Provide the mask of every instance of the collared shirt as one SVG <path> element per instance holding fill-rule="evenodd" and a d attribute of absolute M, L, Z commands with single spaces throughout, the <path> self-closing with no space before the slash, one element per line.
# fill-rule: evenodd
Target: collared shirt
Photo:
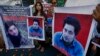
<path fill-rule="evenodd" d="M 42 38 L 43 37 L 42 28 L 39 27 L 38 29 L 34 29 L 32 26 L 29 28 L 29 32 L 30 36 L 34 37 L 38 36 L 36 37 Z"/>
<path fill-rule="evenodd" d="M 83 52 L 84 52 L 84 50 L 82 46 L 76 39 L 73 40 L 73 43 L 70 44 L 70 45 L 68 45 L 62 39 L 61 37 L 62 37 L 62 33 L 60 32 L 55 33 L 55 35 L 54 35 L 54 44 L 52 44 L 57 47 L 57 49 L 59 48 L 62 53 L 62 50 L 66 50 L 64 52 L 65 52 L 69 54 L 69 56 L 83 56 Z M 62 50 L 61 49 L 62 49 Z"/>

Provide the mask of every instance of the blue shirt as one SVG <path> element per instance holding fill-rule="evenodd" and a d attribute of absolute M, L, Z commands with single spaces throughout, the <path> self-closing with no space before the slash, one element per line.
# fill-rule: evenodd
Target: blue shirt
<path fill-rule="evenodd" d="M 81 44 L 75 39 L 73 41 L 70 45 L 65 45 L 68 43 L 65 43 L 62 39 L 62 33 L 61 32 L 57 32 L 56 34 L 55 32 L 54 39 L 54 44 L 53 45 L 60 49 L 66 50 L 65 51 L 71 56 L 83 56 L 84 49 L 83 48 Z M 61 50 L 59 51 L 63 52 Z"/>
<path fill-rule="evenodd" d="M 29 29 L 29 35 L 33 37 L 37 37 L 42 38 L 43 36 L 42 28 L 39 27 L 38 29 L 35 29 L 31 26 Z"/>

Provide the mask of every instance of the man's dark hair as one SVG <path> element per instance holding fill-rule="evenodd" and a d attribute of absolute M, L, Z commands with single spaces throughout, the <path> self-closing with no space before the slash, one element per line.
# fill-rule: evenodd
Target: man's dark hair
<path fill-rule="evenodd" d="M 5 27 L 5 30 L 8 32 L 9 27 L 13 25 L 16 26 L 13 21 L 8 21 L 4 23 Z"/>
<path fill-rule="evenodd" d="M 65 24 L 69 24 L 73 26 L 74 26 L 75 30 L 74 31 L 76 36 L 78 34 L 81 28 L 79 21 L 77 20 L 78 19 L 73 16 L 69 16 L 65 18 L 64 21 L 63 26 L 64 28 Z"/>
<path fill-rule="evenodd" d="M 10 34 L 11 33 L 6 33 L 8 37 L 11 41 L 14 47 L 19 47 L 21 45 L 20 42 L 22 37 L 18 29 L 19 34 L 18 32 L 18 36 L 14 36 Z M 13 24 L 16 28 L 16 26 L 13 21 L 8 21 L 3 24 L 5 24 L 5 28 L 6 32 L 8 32 L 10 26 L 11 27 Z"/>
<path fill-rule="evenodd" d="M 33 22 L 37 22 L 38 24 L 39 26 L 40 24 L 40 23 L 38 19 L 39 18 L 35 18 L 34 17 Z"/>

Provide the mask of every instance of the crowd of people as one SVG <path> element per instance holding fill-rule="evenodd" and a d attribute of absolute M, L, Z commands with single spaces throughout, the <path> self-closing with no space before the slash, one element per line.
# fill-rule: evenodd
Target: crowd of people
<path fill-rule="evenodd" d="M 66 53 L 63 53 L 69 56 L 83 56 L 84 52 L 83 46 L 80 44 L 81 43 L 77 41 L 76 37 L 81 28 L 79 21 L 74 17 L 67 17 L 63 22 L 63 27 L 62 32 L 58 32 L 54 34 L 54 41 L 53 45 L 57 48 L 59 48 L 57 49 L 63 48 Z M 48 11 L 50 9 L 52 13 L 51 14 L 51 18 L 50 16 L 51 20 L 50 18 L 51 21 L 49 21 L 48 17 L 48 13 L 45 13 L 43 3 L 39 0 L 36 1 L 38 2 L 34 3 L 34 7 L 32 8 L 35 8 L 34 12 L 31 14 L 34 16 L 39 16 L 43 17 L 44 22 L 45 36 L 45 41 L 33 40 L 36 42 L 34 42 L 36 47 L 35 48 L 41 52 L 44 52 L 46 47 L 47 46 L 51 46 L 52 44 L 52 27 L 53 26 L 49 26 L 52 25 L 52 23 L 50 23 L 50 25 L 49 24 L 48 22 L 53 22 L 52 21 L 53 17 L 53 10 L 55 6 L 56 8 L 57 4 L 57 0 L 51 0 L 51 4 L 52 4 L 51 8 L 48 9 Z M 30 44 L 30 41 L 25 39 L 25 38 L 22 37 L 20 32 L 17 28 L 15 24 L 13 22 L 9 22 L 6 24 L 5 22 L 6 31 L 9 37 L 8 39 L 11 40 L 10 45 L 10 46 L 14 45 L 12 46 L 16 48 L 19 47 L 21 47 L 22 44 L 23 46 L 26 45 Z M 96 5 L 96 7 L 93 12 L 92 14 L 93 18 L 97 23 L 96 29 L 98 34 L 99 44 L 100 42 L 100 3 L 96 3 L 99 5 Z M 87 52 L 87 56 L 92 56 L 94 55 L 95 56 L 99 54 L 100 48 L 90 43 L 89 48 Z M 37 29 L 40 35 L 41 34 L 42 34 L 42 30 L 40 29 L 43 29 L 38 26 L 39 24 L 38 20 L 36 19 L 35 18 L 33 25 L 35 26 L 30 27 L 30 32 L 35 32 L 33 30 L 34 28 L 36 32 Z M 79 0 L 76 0 L 75 3 L 70 4 L 73 6 L 75 6 L 73 5 L 77 3 L 79 4 L 81 3 L 77 2 Z M 65 3 L 65 7 L 67 7 L 68 6 L 67 1 L 68 0 L 64 0 L 66 1 Z M 59 56 L 60 54 L 60 56 L 64 55 L 61 53 L 59 54 L 57 55 Z M 35 35 L 33 35 L 30 33 L 30 36 L 33 36 Z M 38 37 L 44 37 L 41 35 Z M 47 12 L 51 13 L 49 11 Z M 90 1 L 92 0 L 88 0 Z M 24 38 L 24 42 L 23 40 Z M 92 53 L 93 55 L 91 55 Z"/>

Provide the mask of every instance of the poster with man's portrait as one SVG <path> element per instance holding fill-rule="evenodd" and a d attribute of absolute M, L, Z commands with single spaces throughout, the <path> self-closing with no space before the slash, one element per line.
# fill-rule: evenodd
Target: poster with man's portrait
<path fill-rule="evenodd" d="M 38 17 L 34 16 L 32 17 L 28 17 L 27 21 L 28 33 L 28 38 L 33 39 L 40 40 L 44 41 L 42 40 L 45 40 L 45 38 L 44 34 L 45 36 L 44 31 L 44 19 L 42 17 Z"/>
<path fill-rule="evenodd" d="M 32 39 L 28 39 L 27 23 L 27 16 L 31 15 L 30 14 L 29 9 L 28 7 L 12 6 L 0 6 L 0 12 L 2 16 L 2 23 L 1 21 L 3 35 L 4 39 L 3 37 L 5 43 L 6 49 L 12 49 L 27 48 L 34 48 L 35 47 Z"/>
<path fill-rule="evenodd" d="M 84 56 L 86 53 L 88 45 L 90 40 L 89 40 L 92 35 L 93 29 L 92 30 L 93 22 L 93 18 L 91 14 L 93 10 L 94 7 L 95 9 L 95 6 L 82 6 L 84 7 L 80 6 L 82 7 L 69 7 L 63 8 L 65 7 L 59 8 L 61 7 L 55 7 L 54 12 L 55 12 L 54 15 L 53 24 L 52 28 L 53 26 L 52 34 L 52 38 L 53 36 L 52 41 L 52 46 L 59 50 L 59 51 L 67 56 L 76 56 L 74 55 L 79 56 Z M 82 9 L 84 8 L 87 10 Z"/>
<path fill-rule="evenodd" d="M 28 35 L 27 26 L 27 20 L 26 22 L 27 17 L 25 16 L 3 16 L 3 24 L 4 30 L 3 35 L 4 33 L 4 39 L 6 47 L 6 49 L 13 49 L 26 48 L 34 48 L 35 47 L 32 39 L 28 39 Z"/>

